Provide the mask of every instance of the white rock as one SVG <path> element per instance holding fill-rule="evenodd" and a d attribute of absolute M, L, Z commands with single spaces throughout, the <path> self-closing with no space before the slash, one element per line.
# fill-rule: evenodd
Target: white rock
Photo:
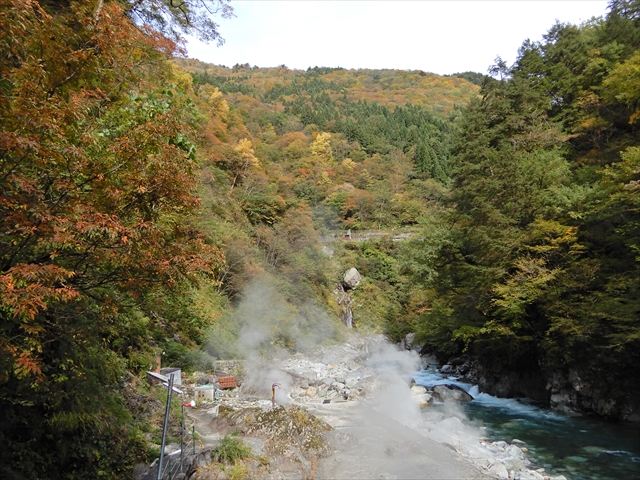
<path fill-rule="evenodd" d="M 427 393 L 427 389 L 423 386 L 419 385 L 413 385 L 411 388 L 411 392 L 417 394 L 423 394 Z"/>
<path fill-rule="evenodd" d="M 343 390 L 345 388 L 345 384 L 337 381 L 331 384 L 331 387 L 336 390 L 339 391 Z"/>
<path fill-rule="evenodd" d="M 523 470 L 525 471 L 521 471 L 516 474 L 516 478 L 519 480 L 544 480 L 544 476 L 539 473 L 535 471 L 529 470 Z"/>
<path fill-rule="evenodd" d="M 421 407 L 428 406 L 432 399 L 431 395 L 427 393 L 420 394 L 418 393 L 411 392 L 412 399 Z"/>
<path fill-rule="evenodd" d="M 351 388 L 352 388 L 358 383 L 359 379 L 359 377 L 354 377 L 352 376 L 347 378 L 346 379 L 344 383 L 345 383 L 346 387 Z"/>
<path fill-rule="evenodd" d="M 470 457 L 475 465 L 479 467 L 484 470 L 488 470 L 490 467 L 496 463 L 499 463 L 498 460 L 489 455 L 474 456 L 475 455 Z M 473 452 L 467 452 L 468 454 Z M 479 451 L 475 453 L 480 453 Z"/>
<path fill-rule="evenodd" d="M 359 273 L 356 268 L 351 268 L 344 274 L 343 283 L 351 289 L 355 289 L 359 285 L 361 281 L 361 277 Z"/>
<path fill-rule="evenodd" d="M 491 465 L 486 469 L 488 473 L 495 476 L 500 479 L 507 480 L 509 477 L 509 473 L 506 468 L 502 463 L 496 463 Z"/>
<path fill-rule="evenodd" d="M 511 445 L 506 448 L 507 455 L 523 460 L 526 458 L 524 454 L 522 449 L 514 445 Z"/>
<path fill-rule="evenodd" d="M 511 470 L 518 472 L 525 470 L 526 468 L 525 463 L 520 460 L 514 459 L 510 459 L 505 461 L 505 467 Z"/>

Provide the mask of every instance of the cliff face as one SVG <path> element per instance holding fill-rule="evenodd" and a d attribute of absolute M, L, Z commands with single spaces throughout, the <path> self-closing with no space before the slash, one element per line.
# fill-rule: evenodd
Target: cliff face
<path fill-rule="evenodd" d="M 633 422 L 640 422 L 640 400 L 637 383 L 633 378 L 621 379 L 616 382 L 604 382 L 595 380 L 584 371 L 580 369 L 570 369 L 562 372 L 556 371 L 549 375 L 546 388 L 550 393 L 550 407 L 554 410 L 569 414 L 593 414 L 609 419 Z"/>
<path fill-rule="evenodd" d="M 528 398 L 546 405 L 553 410 L 569 415 L 593 415 L 608 419 L 632 422 L 640 422 L 640 395 L 633 375 L 613 381 L 605 381 L 580 368 L 561 370 L 534 370 L 522 371 L 494 370 L 482 365 L 476 358 L 451 358 L 442 368 L 443 373 L 459 376 L 470 382 L 477 384 L 481 391 L 502 398 Z"/>

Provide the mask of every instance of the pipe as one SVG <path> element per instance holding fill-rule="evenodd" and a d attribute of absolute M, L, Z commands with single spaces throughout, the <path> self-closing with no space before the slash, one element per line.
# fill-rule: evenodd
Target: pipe
<path fill-rule="evenodd" d="M 181 407 L 181 440 L 180 461 L 180 473 L 183 473 L 183 469 L 184 449 L 184 426 L 185 428 L 184 421 L 184 407 L 185 409 L 184 402 Z"/>
<path fill-rule="evenodd" d="M 275 383 L 273 384 L 272 385 L 272 408 L 275 408 L 275 389 L 276 387 L 281 388 L 281 386 L 279 383 Z"/>

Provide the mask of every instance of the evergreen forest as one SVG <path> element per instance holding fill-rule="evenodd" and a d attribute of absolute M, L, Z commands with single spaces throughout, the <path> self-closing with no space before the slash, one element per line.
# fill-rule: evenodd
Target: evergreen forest
<path fill-rule="evenodd" d="M 178 7 L 165 0 L 75 1 L 0 0 L 0 446 L 0 477 L 10 479 L 130 478 L 135 464 L 153 461 L 159 451 L 159 429 L 135 407 L 149 392 L 143 378 L 159 361 L 191 371 L 209 371 L 216 359 L 243 358 L 250 348 L 267 356 L 270 349 L 303 350 L 313 344 L 341 341 L 347 333 L 335 289 L 349 268 L 358 268 L 363 283 L 350 293 L 356 330 L 383 333 L 396 343 L 414 332 L 416 343 L 443 361 L 458 356 L 475 359 L 489 383 L 515 371 L 519 376 L 505 395 L 534 397 L 549 404 L 548 383 L 579 384 L 576 403 L 584 412 L 615 420 L 628 418 L 640 405 L 640 247 L 640 0 L 611 0 L 606 16 L 578 25 L 555 23 L 539 41 L 524 41 L 512 66 L 498 58 L 486 73 L 464 72 L 443 76 L 421 71 L 271 67 L 214 65 L 187 58 L 180 37 L 186 34 L 221 43 L 216 19 L 234 15 L 228 0 L 186 0 Z M 256 318 L 266 333 L 249 346 L 237 340 Z"/>

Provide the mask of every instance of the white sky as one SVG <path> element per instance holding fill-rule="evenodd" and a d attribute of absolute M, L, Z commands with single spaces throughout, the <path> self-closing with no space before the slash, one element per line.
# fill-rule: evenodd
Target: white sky
<path fill-rule="evenodd" d="M 269 67 L 284 64 L 290 68 L 301 69 L 316 66 L 355 68 L 422 70 L 442 74 L 470 71 L 485 73 L 498 54 L 511 65 L 524 39 L 539 40 L 557 20 L 575 24 L 606 13 L 607 0 L 539 0 L 535 1 L 517 0 L 490 1 L 482 0 L 453 1 L 419 0 L 410 1 L 330 0 L 313 1 L 309 0 L 231 0 L 237 17 L 229 20 L 219 19 L 221 33 L 226 42 L 224 46 L 206 45 L 191 39 L 188 45 L 189 57 L 211 63 L 232 66 L 238 63 Z"/>

